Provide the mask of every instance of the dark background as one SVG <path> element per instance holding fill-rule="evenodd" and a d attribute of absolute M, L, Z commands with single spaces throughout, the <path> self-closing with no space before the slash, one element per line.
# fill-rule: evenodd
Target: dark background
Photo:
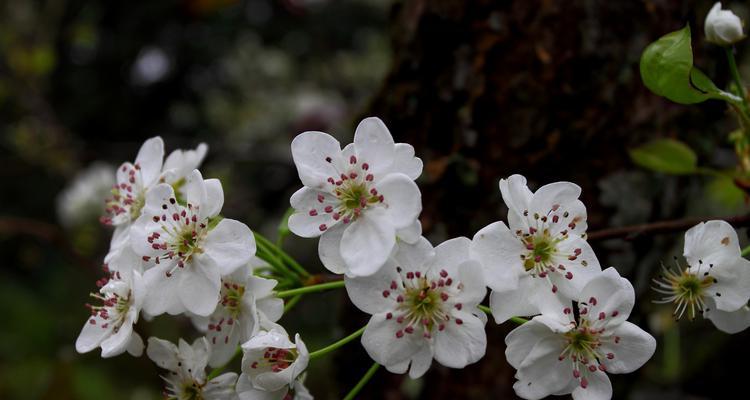
<path fill-rule="evenodd" d="M 273 238 L 290 196 L 300 186 L 289 152 L 290 139 L 303 130 L 325 130 L 348 143 L 360 118 L 372 115 L 382 117 L 398 142 L 410 142 L 426 165 L 419 183 L 424 198 L 423 227 L 434 245 L 452 236 L 472 236 L 478 229 L 507 215 L 497 188 L 498 179 L 514 173 L 525 174 L 533 187 L 561 179 L 581 184 L 591 230 L 681 217 L 744 214 L 745 202 L 717 202 L 705 176 L 661 176 L 631 164 L 626 150 L 657 137 L 680 138 L 697 151 L 701 165 L 731 169 L 736 162 L 727 134 L 737 126 L 722 102 L 681 107 L 649 93 L 640 81 L 637 63 L 644 46 L 662 35 L 691 23 L 696 64 L 721 87 L 727 83 L 728 73 L 722 50 L 703 41 L 703 19 L 712 1 L 483 1 L 185 0 L 129 2 L 61 0 L 0 2 L 0 381 L 0 399 L 152 399 L 160 396 L 159 370 L 145 357 L 102 360 L 96 352 L 79 356 L 72 347 L 87 313 L 83 306 L 94 287 L 111 232 L 96 222 L 100 198 L 88 199 L 73 223 L 59 215 L 57 196 L 86 167 L 99 160 L 113 166 L 134 158 L 142 140 L 159 134 L 165 139 L 167 151 L 209 143 L 210 150 L 202 168 L 205 176 L 222 178 L 226 199 L 224 213 Z M 633 374 L 612 377 L 616 398 L 732 398 L 744 392 L 749 332 L 728 336 L 704 321 L 672 323 L 670 307 L 654 305 L 648 282 L 662 260 L 668 262 L 682 251 L 682 230 L 666 234 L 593 242 L 603 267 L 613 265 L 634 283 L 639 301 L 630 319 L 651 332 L 660 344 L 652 360 Z M 488 354 L 477 365 L 454 371 L 436 365 L 418 381 L 380 371 L 361 397 L 397 399 L 513 398 L 513 372 L 504 359 L 504 336 L 513 326 L 488 323 Z M 350 306 L 343 291 L 309 296 L 281 321 L 291 332 L 300 331 L 310 349 L 317 349 L 365 324 L 367 316 Z M 340 398 L 357 381 L 371 363 L 359 346 L 353 343 L 337 354 L 312 362 L 306 384 L 318 398 Z M 196 335 L 186 319 L 159 318 L 137 325 L 141 335 L 193 339 Z M 322 272 L 314 240 L 289 238 L 285 247 L 311 270 Z M 741 72 L 747 77 L 745 50 L 745 44 L 738 47 Z M 747 20 L 748 9 L 740 3 L 725 3 Z"/>

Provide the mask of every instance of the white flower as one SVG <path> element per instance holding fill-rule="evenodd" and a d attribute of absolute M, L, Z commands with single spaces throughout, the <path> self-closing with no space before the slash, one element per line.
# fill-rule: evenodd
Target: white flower
<path fill-rule="evenodd" d="M 91 218 L 95 221 L 104 209 L 101 201 L 110 191 L 115 181 L 114 167 L 100 163 L 94 163 L 75 176 L 73 181 L 57 196 L 57 211 L 59 220 L 64 226 L 69 227 L 84 223 Z"/>
<path fill-rule="evenodd" d="M 559 302 L 577 298 L 584 285 L 602 270 L 593 251 L 584 238 L 587 226 L 585 205 L 578 199 L 581 188 L 571 182 L 557 182 L 542 186 L 534 194 L 529 190 L 524 176 L 514 175 L 499 183 L 502 196 L 509 209 L 508 216 L 509 228 L 502 222 L 495 222 L 482 229 L 474 236 L 471 248 L 472 256 L 482 264 L 488 286 L 492 289 L 490 304 L 496 323 L 502 323 L 512 316 L 537 314 L 549 308 L 559 308 Z"/>
<path fill-rule="evenodd" d="M 694 319 L 697 313 L 702 313 L 704 317 L 709 319 L 721 330 L 728 333 L 737 333 L 750 326 L 750 310 L 747 305 L 750 298 L 750 261 L 742 258 L 736 231 L 725 221 L 716 220 L 698 224 L 687 231 L 685 235 L 684 254 L 689 266 L 682 272 L 663 267 L 663 275 L 654 280 L 656 291 L 667 296 L 658 303 L 668 303 L 672 302 L 676 304 L 675 317 L 680 318 L 687 312 L 690 319 Z"/>
<path fill-rule="evenodd" d="M 146 191 L 156 183 L 161 174 L 164 154 L 164 143 L 160 136 L 145 140 L 139 151 L 134 164 L 127 162 L 123 163 L 117 170 L 116 183 L 112 190 L 112 197 L 106 201 L 105 215 L 101 219 L 102 223 L 109 225 L 127 225 L 138 218 L 145 203 Z"/>
<path fill-rule="evenodd" d="M 614 268 L 608 268 L 590 281 L 583 289 L 578 300 L 579 313 L 577 321 L 570 307 L 537 316 L 509 333 L 505 340 L 507 361 L 517 370 L 514 388 L 517 395 L 525 399 L 539 399 L 551 395 L 561 395 L 572 393 L 573 399 L 610 399 L 612 395 L 612 386 L 606 373 L 629 373 L 641 367 L 653 355 L 656 345 L 655 339 L 636 325 L 626 321 L 634 304 L 634 292 L 631 284 L 619 275 Z"/>
<path fill-rule="evenodd" d="M 233 400 L 238 398 L 234 387 L 237 381 L 237 373 L 224 373 L 207 382 L 206 379 L 205 368 L 211 353 L 211 348 L 207 340 L 203 337 L 194 341 L 192 346 L 183 340 L 179 339 L 179 347 L 170 342 L 153 337 L 148 340 L 147 356 L 160 367 L 170 372 L 162 378 L 166 381 L 165 395 L 167 399 L 186 400 Z"/>
<path fill-rule="evenodd" d="M 411 244 L 418 239 L 421 229 L 417 218 L 422 209 L 420 192 L 414 181 L 422 172 L 422 161 L 415 157 L 413 146 L 401 143 L 396 144 L 386 126 L 377 118 L 367 118 L 360 123 L 355 132 L 353 144 L 348 145 L 342 150 L 338 141 L 330 135 L 320 132 L 303 132 L 292 141 L 292 155 L 304 187 L 292 195 L 290 202 L 295 211 L 287 223 L 291 231 L 302 237 L 321 237 L 319 244 L 319 255 L 326 268 L 335 273 L 345 273 L 350 276 L 364 276 L 373 274 L 383 265 L 396 246 L 396 237 Z"/>
<path fill-rule="evenodd" d="M 249 266 L 243 266 L 233 273 L 222 278 L 222 283 L 219 302 L 214 312 L 208 317 L 197 317 L 193 320 L 206 333 L 207 338 L 212 344 L 212 354 L 208 364 L 213 367 L 217 367 L 226 363 L 231 359 L 238 345 L 245 342 L 258 333 L 260 329 L 270 329 L 281 317 L 283 313 L 284 303 L 282 299 L 275 297 L 273 290 L 278 281 L 253 276 Z"/>
<path fill-rule="evenodd" d="M 730 10 L 721 10 L 721 2 L 716 2 L 707 15 L 705 21 L 705 35 L 708 41 L 721 46 L 728 46 L 738 42 L 745 38 L 743 31 L 743 24 L 739 17 Z"/>
<path fill-rule="evenodd" d="M 237 384 L 237 391 L 241 400 L 272 399 L 285 399 L 292 395 L 294 399 L 313 399 L 301 383 L 303 378 L 302 374 L 307 367 L 309 360 L 309 353 L 298 333 L 295 337 L 295 344 L 290 341 L 288 335 L 281 327 L 277 327 L 268 331 L 262 331 L 242 345 L 243 354 L 242 367 L 242 372 Z"/>
<path fill-rule="evenodd" d="M 435 248 L 423 237 L 415 245 L 401 244 L 392 259 L 377 273 L 369 277 L 345 278 L 346 289 L 352 302 L 363 311 L 372 314 L 362 337 L 362 344 L 372 359 L 394 373 L 405 373 L 408 368 L 410 377 L 417 378 L 423 375 L 431 365 L 433 357 L 442 365 L 453 368 L 462 368 L 479 360 L 486 352 L 485 316 L 477 307 L 487 293 L 481 270 L 477 262 L 469 258 L 469 240 L 462 237 L 446 241 Z"/>
<path fill-rule="evenodd" d="M 84 325 L 76 342 L 76 350 L 80 353 L 88 352 L 98 347 L 102 347 L 102 357 L 111 357 L 121 354 L 127 350 L 131 354 L 137 357 L 141 355 L 144 347 L 143 342 L 138 334 L 133 331 L 133 326 L 138 320 L 141 307 L 146 294 L 145 287 L 141 275 L 137 272 L 113 272 L 111 278 L 104 278 L 98 281 L 97 285 L 101 287 L 98 294 L 91 294 L 92 297 L 103 302 L 99 306 L 86 304 L 92 313 Z"/>
<path fill-rule="evenodd" d="M 221 276 L 226 276 L 247 263 L 255 252 L 255 242 L 251 231 L 245 224 L 231 219 L 223 219 L 213 228 L 211 220 L 218 215 L 223 204 L 223 191 L 219 181 L 215 179 L 204 180 L 197 169 L 188 176 L 185 186 L 186 194 L 186 206 L 177 202 L 173 187 L 167 184 L 160 184 L 148 191 L 142 215 L 131 227 L 130 238 L 133 249 L 149 266 L 144 275 L 149 294 L 143 307 L 148 314 L 157 315 L 164 313 L 177 314 L 186 311 L 203 316 L 210 315 L 216 307 L 220 295 Z"/>
<path fill-rule="evenodd" d="M 200 143 L 196 149 L 192 150 L 187 150 L 177 149 L 168 155 L 164 163 L 162 170 L 161 182 L 165 182 L 170 184 L 174 187 L 176 191 L 183 195 L 186 195 L 182 190 L 186 177 L 194 170 L 199 168 L 208 150 L 208 146 L 204 143 Z"/>

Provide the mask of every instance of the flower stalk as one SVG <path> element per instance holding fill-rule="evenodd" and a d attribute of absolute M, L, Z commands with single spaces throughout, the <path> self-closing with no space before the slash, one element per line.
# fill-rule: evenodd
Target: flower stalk
<path fill-rule="evenodd" d="M 362 389 L 376 373 L 380 366 L 378 363 L 374 363 L 360 380 L 350 391 L 344 398 L 344 400 L 353 400 L 358 394 Z"/>
<path fill-rule="evenodd" d="M 313 285 L 282 291 L 277 292 L 276 295 L 277 297 L 282 298 L 290 297 L 299 295 L 304 294 L 317 292 L 344 287 L 344 280 L 339 280 L 341 281 L 336 281 Z"/>
<path fill-rule="evenodd" d="M 334 343 L 319 350 L 310 353 L 310 359 L 314 359 L 325 355 L 336 350 L 341 347 L 354 340 L 358 338 L 364 333 L 365 327 L 362 327 L 348 336 Z"/>

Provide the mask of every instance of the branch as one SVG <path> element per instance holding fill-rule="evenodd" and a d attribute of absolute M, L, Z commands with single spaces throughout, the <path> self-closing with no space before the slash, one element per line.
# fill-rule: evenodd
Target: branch
<path fill-rule="evenodd" d="M 619 238 L 626 240 L 631 240 L 642 235 L 652 235 L 686 230 L 695 225 L 701 222 L 712 220 L 723 220 L 731 224 L 736 228 L 750 226 L 750 215 L 738 215 L 740 216 L 708 217 L 693 217 L 675 220 L 660 221 L 652 223 L 605 229 L 589 232 L 587 236 L 587 241 L 598 241 Z"/>

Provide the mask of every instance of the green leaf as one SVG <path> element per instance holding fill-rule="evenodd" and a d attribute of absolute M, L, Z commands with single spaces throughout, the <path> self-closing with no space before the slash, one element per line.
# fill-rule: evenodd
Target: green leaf
<path fill-rule="evenodd" d="M 671 139 L 663 138 L 654 140 L 639 147 L 630 150 L 629 154 L 634 163 L 640 166 L 654 171 L 672 174 L 688 174 L 697 172 L 697 157 L 693 151 L 685 144 L 677 140 Z"/>
<path fill-rule="evenodd" d="M 720 205 L 732 211 L 742 210 L 745 205 L 745 192 L 737 186 L 732 178 L 727 176 L 718 176 L 710 181 L 705 189 L 709 197 Z"/>
<path fill-rule="evenodd" d="M 649 45 L 643 52 L 640 62 L 640 71 L 643 82 L 654 93 L 681 104 L 690 104 L 702 102 L 708 99 L 723 99 L 727 97 L 704 73 L 693 67 L 693 55 L 691 45 L 691 32 L 688 24 L 683 29 L 667 34 Z"/>

